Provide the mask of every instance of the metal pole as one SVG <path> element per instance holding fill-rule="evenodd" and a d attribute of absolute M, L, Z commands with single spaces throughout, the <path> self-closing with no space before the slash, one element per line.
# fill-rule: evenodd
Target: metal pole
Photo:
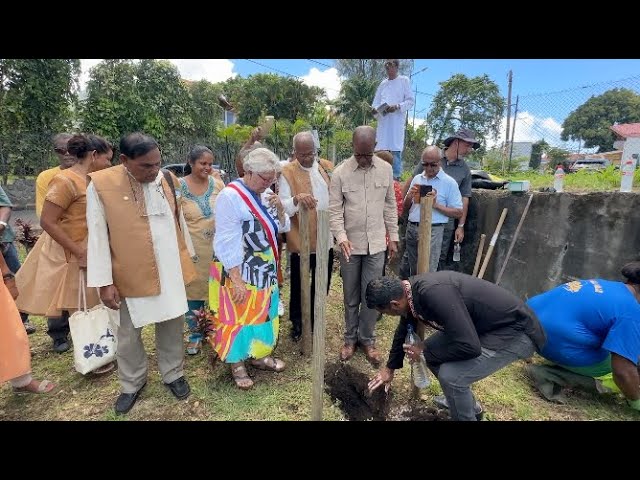
<path fill-rule="evenodd" d="M 510 123 L 511 109 L 512 82 L 512 72 L 510 69 L 508 76 L 508 87 L 507 110 L 506 128 L 505 139 L 505 151 L 503 151 L 502 160 L 502 171 L 505 172 L 505 167 L 506 149 L 509 144 Z"/>

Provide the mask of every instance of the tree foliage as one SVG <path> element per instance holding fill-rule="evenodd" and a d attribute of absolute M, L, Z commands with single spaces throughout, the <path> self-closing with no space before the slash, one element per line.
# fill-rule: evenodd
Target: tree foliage
<path fill-rule="evenodd" d="M 234 78 L 223 83 L 222 88 L 227 98 L 236 108 L 240 123 L 248 125 L 257 125 L 262 117 L 270 114 L 279 120 L 285 120 L 292 123 L 299 117 L 306 117 L 311 113 L 316 102 L 325 95 L 324 90 L 318 87 L 310 87 L 293 77 L 284 77 L 273 74 L 256 74 L 245 78 Z"/>
<path fill-rule="evenodd" d="M 347 79 L 358 78 L 370 81 L 376 82 L 376 86 L 382 80 L 387 77 L 384 65 L 386 59 L 335 59 L 335 66 L 340 76 Z M 403 75 L 410 75 L 413 68 L 413 59 L 400 59 L 399 72 Z"/>
<path fill-rule="evenodd" d="M 355 76 L 342 81 L 340 94 L 337 102 L 338 110 L 346 126 L 350 128 L 354 128 L 358 126 L 367 124 L 373 117 L 370 111 L 372 103 L 379 81 L 362 77 Z"/>
<path fill-rule="evenodd" d="M 569 115 L 563 123 L 561 138 L 565 141 L 570 139 L 575 141 L 582 140 L 585 148 L 598 147 L 598 152 L 610 151 L 615 140 L 615 136 L 610 127 L 616 123 L 631 123 L 640 122 L 640 95 L 628 89 L 619 88 L 610 90 L 598 96 L 593 96 Z"/>
<path fill-rule="evenodd" d="M 82 108 L 83 129 L 115 140 L 124 134 L 136 131 L 143 131 L 153 136 L 161 142 L 169 136 L 184 135 L 192 135 L 195 130 L 192 114 L 191 98 L 186 85 L 181 79 L 177 67 L 167 61 L 147 60 L 136 61 L 116 59 L 104 61 L 92 68 L 87 86 L 87 97 Z"/>
<path fill-rule="evenodd" d="M 3 165 L 5 174 L 10 170 L 19 175 L 33 172 L 47 166 L 46 161 L 51 155 L 51 135 L 73 128 L 72 116 L 77 96 L 77 85 L 80 72 L 80 63 L 78 59 L 0 59 L 0 161 Z"/>
<path fill-rule="evenodd" d="M 427 117 L 427 124 L 436 144 L 440 144 L 447 135 L 455 132 L 458 128 L 464 127 L 474 130 L 483 144 L 489 138 L 497 139 L 501 120 L 505 106 L 505 100 L 501 95 L 497 84 L 486 75 L 470 78 L 462 74 L 456 74 L 449 79 L 440 83 L 440 88 L 433 99 L 431 108 Z"/>
<path fill-rule="evenodd" d="M 541 163 L 542 155 L 547 152 L 550 147 L 550 145 L 543 139 L 539 141 L 534 143 L 533 142 L 531 154 L 529 162 L 529 167 L 532 169 L 538 169 Z"/>

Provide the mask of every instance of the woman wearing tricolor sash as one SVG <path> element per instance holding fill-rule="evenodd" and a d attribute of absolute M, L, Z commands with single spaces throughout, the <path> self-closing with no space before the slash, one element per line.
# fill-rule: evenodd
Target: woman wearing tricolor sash
<path fill-rule="evenodd" d="M 270 356 L 277 342 L 279 326 L 278 308 L 279 292 L 277 277 L 277 235 L 289 230 L 290 223 L 280 199 L 270 188 L 281 169 L 278 157 L 267 148 L 257 148 L 250 151 L 243 160 L 244 176 L 232 182 L 219 193 L 215 207 L 216 229 L 214 237 L 214 258 L 211 265 L 209 287 L 209 304 L 212 314 L 215 333 L 209 337 L 209 341 L 221 360 L 231 365 L 232 376 L 237 386 L 242 389 L 250 389 L 254 383 L 247 373 L 244 362 L 250 359 L 252 367 L 281 373 L 285 366 L 284 361 Z"/>

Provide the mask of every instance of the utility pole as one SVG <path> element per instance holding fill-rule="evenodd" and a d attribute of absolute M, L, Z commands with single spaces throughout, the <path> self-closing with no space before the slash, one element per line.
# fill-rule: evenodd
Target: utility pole
<path fill-rule="evenodd" d="M 412 127 L 415 128 L 415 118 L 416 114 L 417 98 L 417 85 L 415 89 L 414 100 L 414 109 L 413 116 Z"/>
<path fill-rule="evenodd" d="M 507 109 L 506 129 L 505 140 L 505 149 L 509 143 L 510 119 L 511 107 L 512 83 L 512 71 L 510 70 L 508 74 L 508 86 Z M 503 157 L 503 172 L 504 170 L 504 155 Z"/>
<path fill-rule="evenodd" d="M 513 146 L 515 133 L 515 129 L 518 111 L 519 95 L 516 98 L 515 110 L 514 113 L 513 128 L 511 136 L 511 141 L 508 166 L 508 171 L 510 171 L 511 167 L 511 162 L 513 150 Z"/>

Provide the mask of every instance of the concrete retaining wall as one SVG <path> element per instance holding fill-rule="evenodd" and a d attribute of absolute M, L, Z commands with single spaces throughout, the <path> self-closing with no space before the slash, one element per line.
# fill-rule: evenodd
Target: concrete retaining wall
<path fill-rule="evenodd" d="M 640 260 L 640 195 L 636 193 L 602 192 L 581 194 L 577 193 L 513 193 L 506 191 L 474 190 L 467 222 L 466 238 L 462 245 L 462 272 L 472 273 L 481 232 L 487 235 L 484 249 L 485 253 L 503 208 L 509 210 L 484 278 L 490 281 L 495 281 L 504 261 L 517 226 L 530 194 L 534 196 L 500 283 L 504 287 L 523 298 L 528 298 L 565 282 L 580 278 L 592 278 L 596 277 L 621 280 L 620 269 L 627 261 Z"/>

